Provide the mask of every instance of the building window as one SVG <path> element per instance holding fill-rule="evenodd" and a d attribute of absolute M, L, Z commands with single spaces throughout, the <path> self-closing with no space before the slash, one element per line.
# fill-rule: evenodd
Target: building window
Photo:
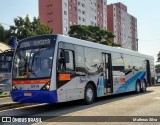
<path fill-rule="evenodd" d="M 81 20 L 81 17 L 78 17 L 79 20 Z"/>
<path fill-rule="evenodd" d="M 72 2 L 72 0 L 69 1 Z"/>
<path fill-rule="evenodd" d="M 82 3 L 82 7 L 85 7 L 85 4 Z"/>
<path fill-rule="evenodd" d="M 67 27 L 66 28 L 65 26 L 64 31 L 67 31 Z"/>
<path fill-rule="evenodd" d="M 82 11 L 82 14 L 85 14 L 85 11 Z"/>
<path fill-rule="evenodd" d="M 46 13 L 49 15 L 54 14 L 52 12 L 48 12 L 50 13 Z"/>
<path fill-rule="evenodd" d="M 70 4 L 69 9 L 72 10 L 72 6 Z"/>
<path fill-rule="evenodd" d="M 78 12 L 81 13 L 81 11 L 82 10 L 78 9 Z"/>
<path fill-rule="evenodd" d="M 79 1 L 78 4 L 79 5 L 81 5 Z"/>
<path fill-rule="evenodd" d="M 67 23 L 67 19 L 64 19 L 64 23 L 66 24 Z"/>
<path fill-rule="evenodd" d="M 74 0 L 74 3 L 78 2 L 76 1 L 78 0 Z"/>
<path fill-rule="evenodd" d="M 51 7 L 52 5 L 53 4 L 49 4 L 48 6 L 47 4 L 47 7 Z"/>
<path fill-rule="evenodd" d="M 77 9 L 78 8 L 74 7 L 74 10 L 77 11 Z"/>
<path fill-rule="evenodd" d="M 67 3 L 64 3 L 64 6 L 67 7 Z"/>
<path fill-rule="evenodd" d="M 70 23 L 71 26 L 73 24 L 71 20 Z"/>
<path fill-rule="evenodd" d="M 54 21 L 50 20 L 47 22 L 50 23 Z"/>
<path fill-rule="evenodd" d="M 67 11 L 64 11 L 64 15 L 67 15 Z"/>
<path fill-rule="evenodd" d="M 82 19 L 84 23 L 85 21 L 84 17 L 83 19 Z"/>
<path fill-rule="evenodd" d="M 90 21 L 92 22 L 90 22 L 92 26 L 93 25 L 94 27 L 94 22 Z"/>

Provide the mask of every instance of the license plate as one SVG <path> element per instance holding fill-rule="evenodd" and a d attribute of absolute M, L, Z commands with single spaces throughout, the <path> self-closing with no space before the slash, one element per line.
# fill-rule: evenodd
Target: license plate
<path fill-rule="evenodd" d="M 24 96 L 32 96 L 32 93 L 24 93 Z"/>

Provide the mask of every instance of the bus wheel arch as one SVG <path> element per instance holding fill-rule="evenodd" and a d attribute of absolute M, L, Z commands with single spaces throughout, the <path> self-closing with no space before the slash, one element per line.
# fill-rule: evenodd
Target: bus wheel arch
<path fill-rule="evenodd" d="M 95 84 L 93 81 L 89 81 L 86 85 L 84 91 L 84 103 L 86 104 L 90 104 L 94 102 L 96 97 L 97 97 L 96 85 Z"/>

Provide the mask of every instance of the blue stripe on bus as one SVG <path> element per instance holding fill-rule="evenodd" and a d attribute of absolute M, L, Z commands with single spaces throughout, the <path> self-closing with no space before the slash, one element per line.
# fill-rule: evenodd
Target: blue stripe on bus
<path fill-rule="evenodd" d="M 115 94 L 121 93 L 125 92 L 134 91 L 135 89 L 136 80 L 138 79 L 143 80 L 145 76 L 146 73 L 144 72 L 139 72 L 136 74 L 131 78 L 121 85 L 114 93 Z"/>
<path fill-rule="evenodd" d="M 32 90 L 26 91 L 28 90 L 24 91 L 25 90 L 21 91 L 20 90 L 16 91 L 11 91 L 11 96 L 13 101 L 17 102 L 28 103 L 57 103 L 58 101 L 57 96 L 57 92 L 56 90 L 52 91 L 48 91 L 36 90 Z M 24 96 L 25 93 L 31 93 L 32 96 Z"/>
<path fill-rule="evenodd" d="M 104 88 L 104 79 L 101 75 L 98 79 L 97 84 L 97 97 L 103 96 L 104 94 L 103 90 Z"/>

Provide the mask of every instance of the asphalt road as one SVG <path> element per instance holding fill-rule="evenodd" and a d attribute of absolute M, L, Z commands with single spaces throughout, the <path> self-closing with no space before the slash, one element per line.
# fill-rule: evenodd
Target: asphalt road
<path fill-rule="evenodd" d="M 67 125 L 78 124 L 85 124 L 80 121 L 85 121 L 86 119 L 87 124 L 93 124 L 98 125 L 96 124 L 109 125 L 119 125 L 124 124 L 129 125 L 127 124 L 134 125 L 139 125 L 148 124 L 146 125 L 158 124 L 160 125 L 160 117 L 158 117 L 158 122 L 156 122 L 156 118 L 152 116 L 160 116 L 160 86 L 153 86 L 155 87 L 150 87 L 148 88 L 146 93 L 136 94 L 131 93 L 123 94 L 112 96 L 100 98 L 93 104 L 91 105 L 85 105 L 80 101 L 69 102 L 65 103 L 53 104 L 45 104 L 33 106 L 29 106 L 21 108 L 17 108 L 3 111 L 0 112 L 0 116 L 13 116 L 34 117 L 39 117 L 45 120 L 47 122 L 40 124 L 63 124 Z M 141 118 L 142 121 L 140 122 L 139 121 L 133 122 L 121 122 L 120 118 L 125 119 Z M 154 118 L 155 122 L 141 122 L 147 119 L 143 116 L 149 116 L 149 118 Z M 125 116 L 123 117 L 111 117 L 109 116 Z M 116 122 L 106 122 L 108 118 L 108 121 L 114 121 L 114 118 Z M 96 122 L 96 119 L 98 121 L 100 122 Z M 104 116 L 108 116 L 107 117 L 102 117 Z M 94 117 L 90 117 L 90 116 L 94 116 Z M 104 120 L 106 118 L 105 122 Z M 61 117 L 56 117 L 59 116 Z M 79 117 L 74 117 L 77 116 Z M 86 117 L 81 117 L 84 116 Z"/>

